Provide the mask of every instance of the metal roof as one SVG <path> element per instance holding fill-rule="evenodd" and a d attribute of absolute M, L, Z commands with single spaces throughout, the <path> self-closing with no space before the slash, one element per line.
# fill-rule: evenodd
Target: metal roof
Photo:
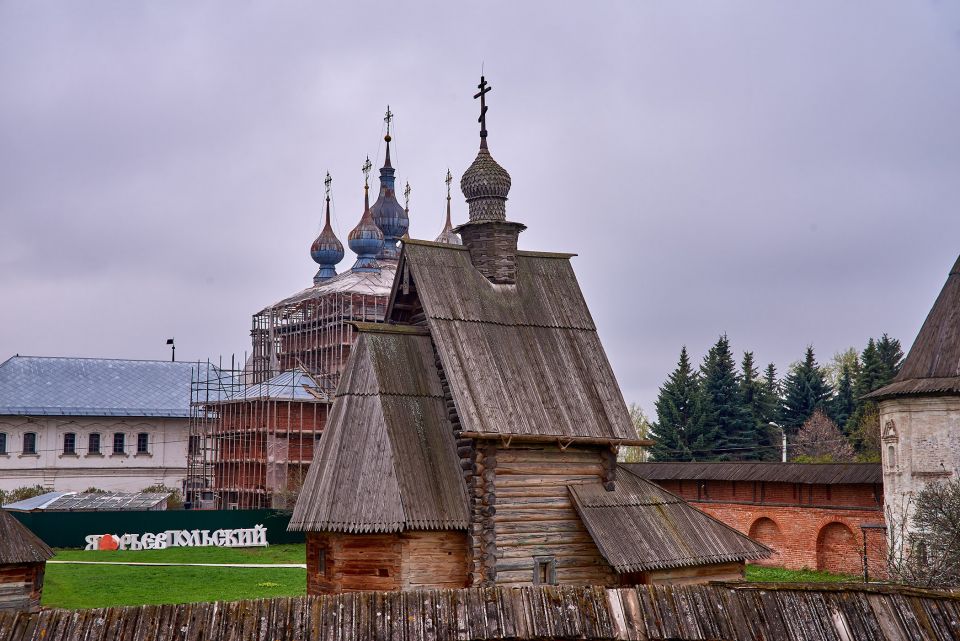
<path fill-rule="evenodd" d="M 399 270 L 409 269 L 411 281 L 422 304 L 465 434 L 595 438 L 615 440 L 637 439 L 637 434 L 567 255 L 549 255 L 518 251 L 516 285 L 494 285 L 473 267 L 467 248 L 420 241 L 405 242 Z"/>
<path fill-rule="evenodd" d="M 0 612 L 0 634 L 5 641 L 127 641 L 160 641 L 258 639 L 277 641 L 433 641 L 473 641 L 553 639 L 612 640 L 670 640 L 783 641 L 890 641 L 951 641 L 960 634 L 960 596 L 945 592 L 912 590 L 904 587 L 825 584 L 755 584 L 731 583 L 704 585 L 648 585 L 608 589 L 590 586 L 542 586 L 394 592 L 363 592 L 311 597 L 290 597 L 219 603 L 189 603 L 79 610 L 45 609 L 38 613 Z"/>
<path fill-rule="evenodd" d="M 950 272 L 940 293 L 923 324 L 896 378 L 888 385 L 865 396 L 877 399 L 907 395 L 960 394 L 960 257 Z"/>
<path fill-rule="evenodd" d="M 578 513 L 604 558 L 619 573 L 636 572 L 767 558 L 772 553 L 770 549 L 686 503 L 683 499 L 621 468 L 613 491 L 607 491 L 601 483 L 570 485 L 569 490 Z"/>
<path fill-rule="evenodd" d="M 93 493 L 65 492 L 50 492 L 39 496 L 4 505 L 3 510 L 28 512 L 35 511 L 130 511 L 150 510 L 161 504 L 169 497 L 171 493 L 153 493 L 143 492 L 131 493 L 115 492 Z"/>
<path fill-rule="evenodd" d="M 317 299 L 329 294 L 346 293 L 352 293 L 385 297 L 389 295 L 397 267 L 397 260 L 379 260 L 375 262 L 381 270 L 368 272 L 356 272 L 348 270 L 318 284 L 300 291 L 261 310 L 258 314 L 265 314 L 276 308 L 281 308 L 297 304 L 303 301 Z"/>
<path fill-rule="evenodd" d="M 31 531 L 10 514 L 0 509 L 0 564 L 11 564 L 43 562 L 55 555 L 53 550 L 48 546 Z"/>
<path fill-rule="evenodd" d="M 469 519 L 466 489 L 460 469 L 455 442 L 429 336 L 410 332 L 412 328 L 377 325 L 379 331 L 361 331 L 340 382 L 327 424 L 295 507 L 289 529 L 295 531 L 390 532 L 409 530 L 466 529 Z"/>
<path fill-rule="evenodd" d="M 229 400 L 246 400 L 263 399 L 329 402 L 327 393 L 321 389 L 316 380 L 303 370 L 296 369 L 283 372 L 266 381 L 248 386 L 230 397 Z"/>
<path fill-rule="evenodd" d="M 191 371 L 197 364 L 186 362 L 84 358 L 13 356 L 0 365 L 0 415 L 111 416 L 136 417 L 190 417 Z"/>
<path fill-rule="evenodd" d="M 655 481 L 664 480 L 687 480 L 750 481 L 833 485 L 840 484 L 882 484 L 882 469 L 880 463 L 831 463 L 821 464 L 762 462 L 650 462 L 646 463 L 625 463 L 619 465 L 642 478 Z"/>

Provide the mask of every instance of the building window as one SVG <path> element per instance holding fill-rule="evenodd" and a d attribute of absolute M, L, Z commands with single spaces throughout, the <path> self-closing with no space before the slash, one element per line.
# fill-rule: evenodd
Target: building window
<path fill-rule="evenodd" d="M 7 437 L 6 433 L 0 432 L 0 455 L 4 455 L 7 454 Z"/>
<path fill-rule="evenodd" d="M 26 455 L 37 455 L 37 435 L 33 432 L 28 432 L 23 435 L 23 444 L 22 453 Z"/>
<path fill-rule="evenodd" d="M 137 438 L 137 454 L 147 454 L 149 450 L 149 438 L 148 433 L 138 433 Z"/>
<path fill-rule="evenodd" d="M 318 575 L 326 577 L 327 572 L 326 553 L 326 549 L 321 548 L 318 552 Z"/>
<path fill-rule="evenodd" d="M 555 557 L 551 556 L 535 556 L 533 583 L 536 585 L 556 585 L 556 564 Z"/>
<path fill-rule="evenodd" d="M 895 446 L 891 444 L 887 448 L 887 462 L 888 468 L 892 470 L 896 469 L 897 465 L 896 456 L 896 451 Z"/>
<path fill-rule="evenodd" d="M 88 454 L 92 454 L 96 455 L 101 453 L 101 435 L 98 433 L 91 433 L 88 437 Z"/>
<path fill-rule="evenodd" d="M 63 454 L 68 455 L 72 455 L 76 454 L 76 433 L 69 432 L 64 434 L 63 441 Z"/>
<path fill-rule="evenodd" d="M 188 455 L 198 455 L 200 452 L 200 435 L 190 435 L 188 442 Z"/>
<path fill-rule="evenodd" d="M 115 433 L 113 441 L 113 454 L 125 454 L 125 437 L 124 433 Z"/>

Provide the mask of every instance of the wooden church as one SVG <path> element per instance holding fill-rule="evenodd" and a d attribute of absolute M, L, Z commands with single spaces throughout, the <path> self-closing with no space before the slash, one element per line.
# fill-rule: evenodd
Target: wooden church
<path fill-rule="evenodd" d="M 460 182 L 469 207 L 469 222 L 454 229 L 464 244 L 404 240 L 384 324 L 357 324 L 360 335 L 339 384 L 330 417 L 291 520 L 290 529 L 307 532 L 308 593 L 453 587 L 486 585 L 581 584 L 611 586 L 636 583 L 691 582 L 742 577 L 745 561 L 767 557 L 771 550 L 686 504 L 682 499 L 616 466 L 619 446 L 648 444 L 637 435 L 567 255 L 518 250 L 518 237 L 526 226 L 506 219 L 505 206 L 512 178 L 490 155 L 485 124 L 487 83 L 481 78 L 480 150 Z"/>

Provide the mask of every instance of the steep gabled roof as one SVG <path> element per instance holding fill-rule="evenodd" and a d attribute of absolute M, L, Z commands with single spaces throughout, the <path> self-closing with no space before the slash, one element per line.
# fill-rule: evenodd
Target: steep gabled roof
<path fill-rule="evenodd" d="M 460 470 L 452 426 L 449 420 L 429 335 L 414 328 L 358 324 L 361 332 L 342 378 L 323 436 L 297 502 L 289 527 L 290 531 L 393 532 L 409 530 L 467 529 L 469 517 L 466 489 Z"/>
<path fill-rule="evenodd" d="M 0 564 L 14 564 L 43 562 L 54 556 L 53 550 L 48 546 L 31 531 L 5 510 L 0 510 Z"/>
<path fill-rule="evenodd" d="M 469 251 L 465 247 L 419 241 L 405 241 L 392 299 L 408 277 L 414 283 L 466 434 L 571 437 L 634 441 L 638 438 L 569 260 L 572 254 L 548 254 L 520 251 L 517 255 L 517 277 L 515 285 L 496 285 L 487 280 L 471 263 Z"/>
<path fill-rule="evenodd" d="M 691 506 L 679 497 L 621 467 L 618 474 L 615 491 L 606 491 L 601 483 L 568 486 L 575 507 L 601 553 L 618 573 L 635 572 L 768 558 L 772 550 Z"/>
<path fill-rule="evenodd" d="M 135 417 L 190 417 L 192 370 L 197 367 L 197 363 L 139 360 L 15 356 L 0 364 L 0 415 L 112 416 Z"/>
<path fill-rule="evenodd" d="M 960 257 L 950 271 L 946 282 L 928 315 L 899 373 L 892 383 L 865 396 L 873 399 L 916 394 L 960 394 Z"/>

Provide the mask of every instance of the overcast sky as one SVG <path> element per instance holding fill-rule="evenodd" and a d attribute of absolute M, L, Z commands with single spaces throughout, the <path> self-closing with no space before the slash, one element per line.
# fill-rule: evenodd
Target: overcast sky
<path fill-rule="evenodd" d="M 482 62 L 490 85 L 488 124 L 492 154 L 514 177 L 507 216 L 528 225 L 522 248 L 578 252 L 574 265 L 624 394 L 652 413 L 657 390 L 685 343 L 697 361 L 723 331 L 738 352 L 748 349 L 784 370 L 812 342 L 821 359 L 887 331 L 909 347 L 960 249 L 960 9 L 956 2 L 523 2 L 351 3 L 287 2 L 38 2 L 0 0 L 0 359 L 20 354 L 167 359 L 166 337 L 175 336 L 182 360 L 248 351 L 251 314 L 309 284 L 316 269 L 307 252 L 321 225 L 324 172 L 333 174 L 335 229 L 342 241 L 361 216 L 363 157 L 382 165 L 382 116 L 388 102 L 396 115 L 394 161 L 400 182 L 411 182 L 411 236 L 432 239 L 442 226 L 446 168 L 458 178 L 475 156 L 478 141 L 474 93 Z M 465 221 L 466 208 L 458 189 L 454 194 L 454 222 Z"/>

